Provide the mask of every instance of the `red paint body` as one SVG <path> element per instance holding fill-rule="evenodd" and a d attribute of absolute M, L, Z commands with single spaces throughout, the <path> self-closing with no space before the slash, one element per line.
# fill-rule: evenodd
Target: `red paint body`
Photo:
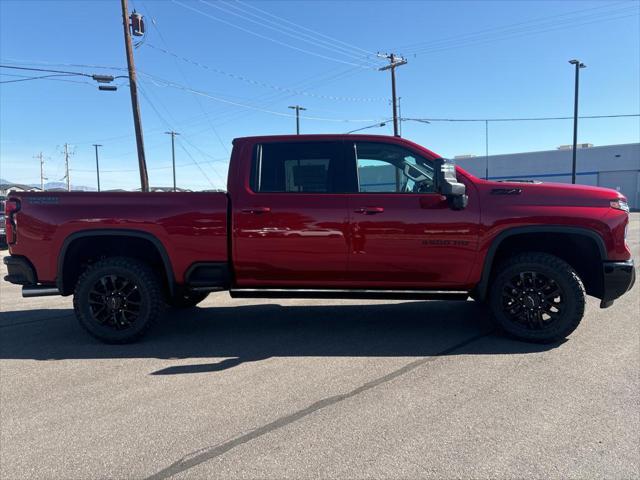
<path fill-rule="evenodd" d="M 524 226 L 574 226 L 598 233 L 605 246 L 607 260 L 627 260 L 632 257 L 623 237 L 629 215 L 610 207 L 610 201 L 623 198 L 617 191 L 593 187 L 558 184 L 513 184 L 481 180 L 458 168 L 458 180 L 466 185 L 469 202 L 464 210 L 452 210 L 444 197 L 436 193 L 254 193 L 248 185 L 254 146 L 259 143 L 285 141 L 359 141 L 398 144 L 427 159 L 437 158 L 437 154 L 404 139 L 369 135 L 315 135 L 241 138 L 235 141 L 229 170 L 228 193 L 123 193 L 55 192 L 11 194 L 9 198 L 20 200 L 20 211 L 14 215 L 16 230 L 10 253 L 28 258 L 35 268 L 39 283 L 55 283 L 61 247 L 69 235 L 80 231 L 115 228 L 147 232 L 159 240 L 168 254 L 177 285 L 183 283 L 187 269 L 196 262 L 230 262 L 234 274 L 232 287 L 399 288 L 469 290 L 480 281 L 487 252 L 498 234 L 509 228 Z M 514 187 L 523 189 L 520 195 L 494 195 L 492 189 Z"/>

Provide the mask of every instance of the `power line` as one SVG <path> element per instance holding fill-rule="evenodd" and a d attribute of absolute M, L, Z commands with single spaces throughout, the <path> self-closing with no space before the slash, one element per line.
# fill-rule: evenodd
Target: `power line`
<path fill-rule="evenodd" d="M 249 78 L 242 75 L 228 72 L 188 58 L 162 48 L 156 46 L 147 42 L 146 46 L 170 56 L 174 57 L 182 61 L 193 65 L 243 82 L 252 85 L 259 86 L 283 92 L 323 99 L 337 101 L 360 102 L 370 102 L 385 101 L 388 99 L 381 97 L 351 97 L 328 95 L 316 94 L 309 92 L 283 87 Z"/>
<path fill-rule="evenodd" d="M 143 89 L 140 89 L 142 95 L 152 108 L 160 120 L 172 130 L 171 126 L 161 114 L 147 95 Z M 214 183 L 213 183 L 204 170 L 190 153 L 186 149 L 182 143 L 178 144 L 194 163 L 203 175 L 211 185 L 215 187 Z M 222 182 L 222 179 L 216 169 L 214 171 L 220 178 Z"/>
<path fill-rule="evenodd" d="M 59 70 L 36 68 L 2 64 L 0 68 L 15 69 L 15 70 L 32 71 L 66 75 L 67 76 L 82 76 L 90 78 L 100 82 L 111 81 L 116 78 L 128 78 L 125 76 L 113 76 L 105 75 L 89 74 L 82 72 L 76 72 Z"/>
<path fill-rule="evenodd" d="M 475 37 L 479 35 L 493 33 L 499 33 L 503 30 L 508 30 L 531 24 L 539 23 L 557 18 L 580 14 L 585 12 L 628 3 L 630 2 L 620 1 L 622 2 L 611 3 L 604 5 L 597 6 L 554 15 L 539 17 L 510 24 L 492 27 L 454 36 L 447 37 L 432 41 L 420 42 L 399 46 L 398 49 L 403 51 L 409 53 L 418 48 L 437 46 L 438 44 L 467 39 L 470 37 Z"/>
<path fill-rule="evenodd" d="M 362 68 L 372 68 L 370 67 L 366 67 L 356 63 L 339 59 L 314 52 L 306 49 L 300 48 L 278 40 L 261 34 L 240 26 L 233 23 L 216 17 L 200 10 L 194 8 L 177 0 L 172 0 L 172 2 L 201 15 L 240 30 L 244 32 L 262 39 L 270 41 L 294 50 L 298 51 L 327 60 L 348 65 L 350 65 Z"/>
<path fill-rule="evenodd" d="M 268 16 L 287 23 L 299 29 L 302 29 L 317 35 L 328 39 L 332 41 L 362 52 L 366 54 L 371 56 L 375 56 L 377 52 L 368 51 L 352 44 L 343 41 L 313 30 L 302 25 L 295 23 L 284 18 L 273 14 L 269 12 L 239 0 L 234 3 L 244 5 L 252 9 L 260 12 Z"/>
<path fill-rule="evenodd" d="M 49 79 L 52 77 L 68 76 L 72 76 L 74 75 L 66 74 L 49 74 L 51 75 L 47 75 L 32 77 L 26 77 L 18 79 L 12 80 L 0 81 L 0 84 L 11 83 L 29 81 L 34 80 L 45 79 Z M 88 85 L 88 82 L 81 82 L 83 83 L 87 83 Z"/>
<path fill-rule="evenodd" d="M 401 121 L 414 121 L 426 123 L 439 122 L 506 122 L 529 121 L 563 120 L 573 119 L 573 116 L 565 116 L 561 117 L 537 117 L 503 118 L 409 118 L 403 117 Z M 640 114 L 616 114 L 614 115 L 594 115 L 580 116 L 577 118 L 584 119 L 613 118 L 640 117 Z"/>
<path fill-rule="evenodd" d="M 264 18 L 250 12 L 245 11 L 234 5 L 230 4 L 225 4 L 242 11 L 244 15 L 231 11 L 220 6 L 209 2 L 205 0 L 200 0 L 200 2 L 229 14 L 239 17 L 246 21 L 256 24 L 268 29 L 273 30 L 279 33 L 333 52 L 350 58 L 356 60 L 363 60 L 362 54 L 356 54 L 344 51 L 344 47 L 337 48 L 325 40 L 315 38 L 307 34 Z M 261 19 L 260 22 L 246 16 L 247 14 Z M 277 25 L 277 28 L 267 24 Z M 375 64 L 369 60 L 368 62 L 372 65 Z M 288 33 L 292 31 L 296 33 Z"/>
<path fill-rule="evenodd" d="M 155 76 L 141 72 L 138 72 L 150 79 L 150 81 L 158 86 L 165 86 L 182 90 L 214 100 L 219 102 L 244 108 L 263 112 L 278 116 L 289 117 L 295 117 L 295 115 L 288 114 L 272 110 L 265 109 L 257 106 L 233 101 L 215 96 L 203 91 L 192 89 L 180 84 L 171 81 L 165 80 Z M 376 119 L 342 119 L 308 116 L 302 117 L 303 118 L 310 120 L 345 123 L 370 122 L 376 121 Z"/>
<path fill-rule="evenodd" d="M 229 153 L 228 147 L 223 140 L 216 128 L 212 124 L 209 116 L 202 104 L 199 97 L 193 96 L 192 97 L 197 104 L 200 109 L 203 113 L 209 126 L 223 148 L 225 152 Z M 161 40 L 166 48 L 168 46 L 164 36 L 157 25 L 155 18 L 151 16 L 153 26 L 155 30 L 158 34 Z M 189 83 L 186 76 L 178 64 L 178 62 L 174 59 L 175 64 L 186 85 L 190 87 Z M 145 3 L 145 10 L 147 10 L 147 6 Z"/>
<path fill-rule="evenodd" d="M 416 56 L 428 53 L 434 53 L 455 48 L 492 42 L 499 40 L 503 40 L 538 34 L 562 29 L 582 26 L 597 23 L 625 18 L 635 17 L 638 14 L 621 15 L 610 17 L 600 16 L 592 21 L 570 24 L 575 20 L 559 22 L 555 25 L 547 26 L 551 28 L 535 29 L 531 31 L 525 31 L 505 32 L 494 35 L 480 36 L 476 38 L 471 38 L 457 42 L 445 43 L 428 48 L 414 51 L 408 53 Z"/>

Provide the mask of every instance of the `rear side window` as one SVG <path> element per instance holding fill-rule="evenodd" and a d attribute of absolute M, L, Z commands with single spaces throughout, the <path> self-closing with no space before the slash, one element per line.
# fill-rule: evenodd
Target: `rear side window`
<path fill-rule="evenodd" d="M 320 193 L 336 193 L 344 191 L 342 152 L 341 144 L 337 142 L 293 142 L 289 143 L 268 143 L 256 145 L 252 166 L 250 186 L 254 192 Z"/>

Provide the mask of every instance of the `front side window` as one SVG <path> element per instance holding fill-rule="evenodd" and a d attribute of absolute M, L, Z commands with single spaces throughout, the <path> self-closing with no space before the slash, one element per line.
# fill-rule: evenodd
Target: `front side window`
<path fill-rule="evenodd" d="M 250 187 L 255 192 L 323 193 L 331 193 L 343 190 L 340 184 L 341 158 L 341 144 L 331 142 L 293 142 L 291 143 L 264 143 L 256 146 L 252 167 Z"/>
<path fill-rule="evenodd" d="M 381 143 L 358 142 L 354 144 L 357 164 L 358 192 L 418 193 L 429 193 L 435 191 L 433 169 L 431 162 L 402 147 Z"/>

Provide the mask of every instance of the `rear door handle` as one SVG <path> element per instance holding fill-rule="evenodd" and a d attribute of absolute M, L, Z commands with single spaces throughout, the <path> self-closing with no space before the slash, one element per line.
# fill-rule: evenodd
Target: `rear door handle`
<path fill-rule="evenodd" d="M 384 208 L 382 207 L 361 207 L 354 210 L 355 214 L 356 213 L 367 215 L 371 215 L 380 213 L 384 212 Z"/>
<path fill-rule="evenodd" d="M 244 213 L 257 214 L 268 213 L 272 210 L 271 209 L 270 207 L 261 206 L 259 207 L 254 207 L 242 209 L 242 212 Z"/>

